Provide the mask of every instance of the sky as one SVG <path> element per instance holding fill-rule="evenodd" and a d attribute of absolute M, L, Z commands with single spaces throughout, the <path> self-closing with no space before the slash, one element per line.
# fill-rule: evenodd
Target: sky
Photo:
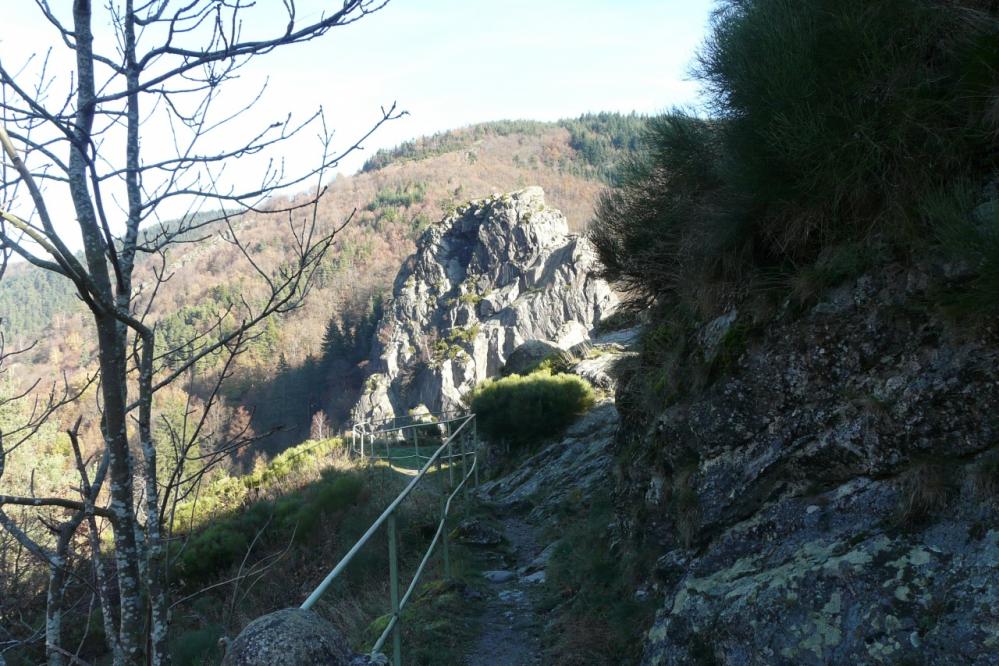
<path fill-rule="evenodd" d="M 713 0 L 392 0 L 384 9 L 309 43 L 280 49 L 253 62 L 231 87 L 225 108 L 239 108 L 267 81 L 267 92 L 250 114 L 226 126 L 220 141 L 236 140 L 290 112 L 301 118 L 322 107 L 339 149 L 352 144 L 380 114 L 379 108 L 396 102 L 408 115 L 383 127 L 365 143 L 365 150 L 349 156 L 337 166 L 340 173 L 352 173 L 378 148 L 390 147 L 408 139 L 474 123 L 500 119 L 554 120 L 599 111 L 655 113 L 673 106 L 697 106 L 698 85 L 689 77 L 693 55 L 705 36 Z M 52 45 L 52 69 L 69 68 L 71 54 L 61 46 L 54 30 L 40 18 L 33 2 L 5 3 L 4 29 L 0 37 L 0 62 L 10 69 Z M 247 34 L 262 34 L 282 28 L 286 21 L 281 0 L 258 0 L 247 20 Z M 285 148 L 285 159 L 313 159 L 318 153 L 314 133 Z M 162 148 L 162 132 L 149 123 L 142 144 L 151 154 Z M 333 3 L 298 1 L 299 18 L 308 20 Z M 254 165 L 247 160 L 228 169 L 228 178 L 250 178 Z M 96 25 L 97 47 L 113 53 L 110 31 Z M 69 0 L 58 0 L 53 7 L 70 6 Z"/>

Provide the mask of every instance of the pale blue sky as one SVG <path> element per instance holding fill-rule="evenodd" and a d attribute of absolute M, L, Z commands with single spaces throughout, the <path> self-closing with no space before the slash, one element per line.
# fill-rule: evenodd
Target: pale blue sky
<path fill-rule="evenodd" d="M 322 42 L 279 54 L 268 67 L 291 74 L 299 91 L 318 79 L 328 86 L 323 102 L 338 127 L 353 127 L 382 103 L 396 100 L 412 115 L 383 132 L 370 146 L 394 145 L 407 138 L 480 121 L 508 118 L 555 119 L 591 111 L 656 112 L 673 105 L 695 103 L 698 85 L 689 80 L 689 67 L 695 50 L 703 39 L 712 2 L 708 0 L 510 0 L 501 3 L 485 0 L 396 0 L 381 12 L 330 36 Z"/>
<path fill-rule="evenodd" d="M 338 147 L 349 145 L 379 116 L 379 107 L 397 101 L 410 115 L 383 128 L 366 143 L 366 151 L 352 155 L 339 165 L 339 172 L 352 173 L 378 148 L 389 147 L 411 138 L 482 121 L 513 118 L 550 120 L 598 111 L 654 113 L 676 105 L 696 105 L 698 88 L 688 74 L 696 50 L 704 38 L 714 0 L 394 0 L 383 10 L 307 44 L 282 49 L 258 59 L 242 71 L 242 79 L 228 86 L 222 109 L 242 108 L 265 80 L 270 80 L 268 92 L 251 114 L 225 125 L 216 143 L 231 146 L 291 112 L 302 118 L 322 105 L 330 125 L 337 130 Z M 5 2 L 4 30 L 0 37 L 0 60 L 13 71 L 31 55 L 53 47 L 49 73 L 67 72 L 73 58 L 32 2 Z M 259 0 L 247 16 L 247 35 L 271 35 L 285 27 L 281 0 Z M 146 123 L 142 146 L 149 162 L 168 149 L 162 125 Z M 255 179 L 262 171 L 261 160 L 245 159 L 229 166 L 221 178 L 236 182 Z M 281 155 L 292 165 L 316 160 L 316 142 L 311 140 L 289 144 Z M 115 46 L 105 16 L 95 23 L 97 50 L 114 56 Z M 299 19 L 308 19 L 335 2 L 299 0 Z M 64 219 L 73 216 L 65 196 L 54 196 L 52 205 Z M 111 137 L 103 148 L 110 155 L 122 152 Z M 68 12 L 69 0 L 52 2 L 58 12 Z M 182 215 L 183 208 L 162 210 L 164 215 Z M 62 75 L 64 87 L 72 79 Z"/>

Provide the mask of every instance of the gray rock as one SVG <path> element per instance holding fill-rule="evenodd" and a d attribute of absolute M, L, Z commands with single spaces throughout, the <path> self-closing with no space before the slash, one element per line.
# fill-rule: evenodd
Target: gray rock
<path fill-rule="evenodd" d="M 564 350 L 553 342 L 541 340 L 530 340 L 518 346 L 509 356 L 501 371 L 502 375 L 524 374 L 535 367 L 540 363 L 551 357 L 558 357 Z"/>
<path fill-rule="evenodd" d="M 706 325 L 700 335 L 700 340 L 703 356 L 705 361 L 710 363 L 717 355 L 720 345 L 737 319 L 738 313 L 737 309 L 733 309 L 718 317 Z"/>
<path fill-rule="evenodd" d="M 485 547 L 498 545 L 503 542 L 503 537 L 498 531 L 476 519 L 466 519 L 460 523 L 453 533 L 453 537 L 456 542 L 466 545 L 481 546 Z"/>
<path fill-rule="evenodd" d="M 922 305 L 933 284 L 925 270 L 892 267 L 840 286 L 803 315 L 782 315 L 763 330 L 737 362 L 732 374 L 664 409 L 645 432 L 646 443 L 622 475 L 629 480 L 623 520 L 646 543 L 662 544 L 654 574 L 662 603 L 645 645 L 644 665 L 709 662 L 729 664 L 928 663 L 999 664 L 999 575 L 999 509 L 994 486 L 981 482 L 985 461 L 999 458 L 999 349 L 995 324 L 960 332 Z"/>
<path fill-rule="evenodd" d="M 598 323 L 616 309 L 619 299 L 606 282 L 596 277 L 598 262 L 594 246 L 585 238 L 570 234 L 563 214 L 545 205 L 542 189 L 534 187 L 498 197 L 474 201 L 427 230 L 417 243 L 417 250 L 396 277 L 392 300 L 378 328 L 365 389 L 353 412 L 355 421 L 407 414 L 411 408 L 425 404 L 431 411 L 461 409 L 463 396 L 482 380 L 498 375 L 514 351 L 527 341 L 551 341 L 565 349 L 587 340 Z"/>
<path fill-rule="evenodd" d="M 522 601 L 524 597 L 524 592 L 520 590 L 504 590 L 499 593 L 499 598 L 503 601 L 517 603 Z M 513 617 L 512 612 L 509 616 L 512 620 Z"/>
<path fill-rule="evenodd" d="M 573 368 L 573 372 L 589 382 L 593 386 L 612 394 L 616 391 L 620 370 L 620 365 L 624 360 L 637 357 L 637 352 L 626 352 L 618 345 L 599 345 L 591 348 L 588 357 L 576 363 Z"/>
<path fill-rule="evenodd" d="M 353 663 L 355 657 L 343 635 L 328 622 L 314 612 L 290 607 L 261 617 L 248 624 L 229 645 L 222 663 L 226 666 L 347 666 Z"/>
<path fill-rule="evenodd" d="M 542 584 L 546 582 L 546 573 L 544 570 L 540 570 L 528 575 L 527 575 L 522 578 L 523 582 L 530 584 Z"/>
<path fill-rule="evenodd" d="M 484 578 L 491 583 L 499 584 L 507 582 L 513 579 L 515 575 L 513 572 L 505 570 L 494 570 L 492 571 L 487 571 L 483 573 Z"/>
<path fill-rule="evenodd" d="M 613 459 L 610 452 L 619 423 L 619 415 L 613 402 L 605 401 L 592 409 L 568 429 L 562 438 L 545 446 L 537 453 L 523 461 L 517 470 L 499 479 L 481 484 L 479 491 L 480 498 L 495 502 L 499 509 L 510 509 L 521 506 L 530 507 L 530 518 L 536 522 L 542 522 L 557 513 L 559 505 L 572 493 L 585 496 L 608 479 L 613 465 Z"/>
<path fill-rule="evenodd" d="M 559 542 L 556 541 L 545 547 L 524 569 L 523 573 L 530 573 L 545 569 L 548 565 L 558 546 Z"/>

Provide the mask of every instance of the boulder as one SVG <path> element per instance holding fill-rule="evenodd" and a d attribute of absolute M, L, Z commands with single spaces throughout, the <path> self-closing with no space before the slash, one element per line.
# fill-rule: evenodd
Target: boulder
<path fill-rule="evenodd" d="M 497 546 L 503 542 L 503 537 L 496 529 L 484 524 L 481 520 L 475 519 L 466 519 L 460 523 L 453 533 L 452 538 L 458 543 L 465 545 L 487 547 Z"/>
<path fill-rule="evenodd" d="M 552 342 L 541 340 L 529 340 L 516 348 L 508 357 L 502 371 L 502 375 L 523 374 L 528 372 L 546 359 L 557 356 L 563 353 L 562 348 Z"/>
<path fill-rule="evenodd" d="M 297 608 L 288 608 L 265 615 L 249 623 L 228 646 L 222 666 L 349 666 L 355 662 L 355 656 L 342 634 L 327 621 L 314 612 Z"/>

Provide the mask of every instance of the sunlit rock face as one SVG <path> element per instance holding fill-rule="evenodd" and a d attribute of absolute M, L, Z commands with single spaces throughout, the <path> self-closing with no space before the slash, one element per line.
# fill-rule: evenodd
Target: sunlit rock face
<path fill-rule="evenodd" d="M 361 398 L 354 410 L 355 420 L 405 415 L 414 409 L 443 410 L 461 408 L 461 398 L 481 380 L 497 375 L 512 352 L 525 341 L 542 340 L 566 350 L 589 339 L 595 326 L 618 306 L 618 298 L 605 281 L 596 276 L 598 265 L 595 250 L 587 239 L 569 233 L 564 215 L 545 205 L 543 190 L 536 187 L 505 195 L 471 202 L 426 231 L 395 280 L 393 298 L 378 329 L 369 376 Z"/>

